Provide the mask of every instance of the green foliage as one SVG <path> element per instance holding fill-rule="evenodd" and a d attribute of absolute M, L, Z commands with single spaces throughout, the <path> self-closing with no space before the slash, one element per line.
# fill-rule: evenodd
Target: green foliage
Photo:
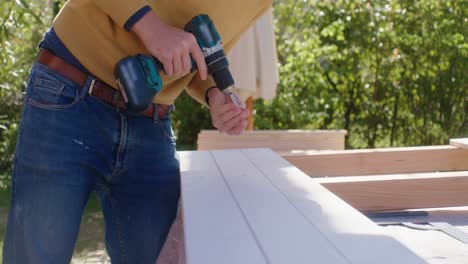
<path fill-rule="evenodd" d="M 177 150 L 189 150 L 196 149 L 196 142 L 198 133 L 203 129 L 212 129 L 211 121 L 209 113 L 206 107 L 203 106 L 190 97 L 187 93 L 183 93 L 176 101 L 175 106 L 176 110 L 172 116 L 174 128 L 177 140 Z"/>
<path fill-rule="evenodd" d="M 0 157 L 0 190 L 7 188 L 9 185 L 9 180 L 12 171 L 13 157 L 14 150 L 17 136 L 17 132 L 18 124 L 14 122 L 10 122 L 9 127 L 5 129 L 2 135 L 0 143 L 0 153 L 2 153 L 2 157 Z"/>
<path fill-rule="evenodd" d="M 51 18 L 49 14 L 47 6 L 41 1 L 31 1 L 21 0 L 13 1 L 8 0 L 0 2 L 0 62 L 2 66 L 0 69 L 0 188 L 5 187 L 8 182 L 6 180 L 11 174 L 12 161 L 19 119 L 20 119 L 22 95 L 21 93 L 25 88 L 30 67 L 37 51 L 37 46 L 45 29 Z"/>
<path fill-rule="evenodd" d="M 271 102 L 257 101 L 255 105 L 256 113 L 256 127 L 260 129 L 313 128 L 328 129 L 343 128 L 349 131 L 347 146 L 352 148 L 393 146 L 446 144 L 449 137 L 468 136 L 468 91 L 466 84 L 467 59 L 468 55 L 466 5 L 464 0 L 449 1 L 437 0 L 415 1 L 334 1 L 330 0 L 316 1 L 311 0 L 299 1 L 285 0 L 275 2 L 276 29 L 281 81 L 277 97 Z"/>
<path fill-rule="evenodd" d="M 468 50 L 467 6 L 464 0 L 424 0 L 420 1 L 398 0 L 374 1 L 352 0 L 274 0 L 276 32 L 281 80 L 276 98 L 270 102 L 259 100 L 255 102 L 255 129 L 348 129 L 347 146 L 352 148 L 444 144 L 450 138 L 468 135 L 468 92 L 466 79 Z M 5 180 L 11 173 L 12 160 L 21 109 L 21 93 L 26 85 L 28 72 L 37 50 L 38 43 L 63 1 L 1 0 L 0 5 L 0 121 L 0 186 L 5 185 Z M 173 120 L 178 141 L 178 149 L 194 149 L 198 130 L 212 128 L 208 110 L 184 94 L 177 100 Z"/>

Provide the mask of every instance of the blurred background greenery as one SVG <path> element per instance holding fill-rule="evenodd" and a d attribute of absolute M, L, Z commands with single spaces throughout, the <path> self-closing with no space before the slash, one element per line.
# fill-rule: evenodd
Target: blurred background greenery
<path fill-rule="evenodd" d="M 274 0 L 275 28 L 281 79 L 276 97 L 273 101 L 256 100 L 254 105 L 255 111 L 255 129 L 348 129 L 346 148 L 364 148 L 447 144 L 449 138 L 468 136 L 468 103 L 467 70 L 468 60 L 468 6 L 465 0 L 379 0 L 375 1 L 355 0 Z M 0 188 L 7 189 L 11 172 L 16 135 L 21 114 L 22 92 L 25 88 L 29 69 L 34 59 L 40 39 L 64 1 L 58 0 L 1 0 L 0 8 Z M 177 101 L 173 121 L 179 150 L 194 149 L 198 132 L 202 129 L 212 129 L 208 111 L 184 93 Z M 2 220 L 0 218 L 0 237 L 2 237 Z M 4 201 L 6 196 L 0 196 Z"/>
<path fill-rule="evenodd" d="M 447 144 L 449 138 L 468 135 L 468 92 L 466 79 L 468 52 L 467 33 L 468 27 L 467 6 L 465 0 L 444 1 L 440 0 L 397 0 L 375 1 L 324 0 L 319 1 L 275 0 L 274 4 L 275 26 L 281 80 L 276 98 L 271 101 L 255 100 L 255 129 L 345 129 L 349 132 L 346 143 L 346 148 L 363 148 Z M 28 71 L 37 52 L 37 46 L 43 34 L 64 1 L 5 0 L 0 3 L 0 115 L 0 186 L 6 187 L 10 175 L 17 130 L 21 112 L 22 94 L 26 84 Z M 194 149 L 197 135 L 200 129 L 212 129 L 208 111 L 185 94 L 177 100 L 173 121 L 179 149 Z"/>

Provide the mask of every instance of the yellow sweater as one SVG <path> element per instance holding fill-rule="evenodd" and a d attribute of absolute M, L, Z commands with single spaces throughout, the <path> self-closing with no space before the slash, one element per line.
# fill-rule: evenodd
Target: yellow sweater
<path fill-rule="evenodd" d="M 124 57 L 141 53 L 148 53 L 138 38 L 134 33 L 125 31 L 123 27 L 126 21 L 136 12 L 148 4 L 156 14 L 168 24 L 182 29 L 189 20 L 198 14 L 208 14 L 214 23 L 220 34 L 223 42 L 223 46 L 226 52 L 230 50 L 241 34 L 249 28 L 257 18 L 263 14 L 271 4 L 272 0 L 239 0 L 235 1 L 229 0 L 69 0 L 62 9 L 54 21 L 53 26 L 57 34 L 68 49 L 91 73 L 115 88 L 116 84 L 113 74 L 114 65 Z M 168 78 L 161 73 L 164 84 L 163 90 L 155 97 L 155 102 L 163 104 L 172 104 L 185 88 L 190 95 L 201 103 L 205 103 L 204 96 L 206 90 L 215 84 L 211 78 L 203 82 L 195 73 L 175 78 Z"/>

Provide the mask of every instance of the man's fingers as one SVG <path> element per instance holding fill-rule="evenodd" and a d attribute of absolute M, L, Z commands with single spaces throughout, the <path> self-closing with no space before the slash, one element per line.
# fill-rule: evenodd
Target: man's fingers
<path fill-rule="evenodd" d="M 240 108 L 228 100 L 226 101 L 227 96 L 219 91 L 213 90 L 209 92 L 210 104 L 210 109 L 213 125 L 216 128 L 222 133 L 226 133 L 230 135 L 238 135 L 242 133 L 248 125 L 247 118 L 249 114 L 248 110 L 244 108 Z"/>
<path fill-rule="evenodd" d="M 183 73 L 182 64 L 182 53 L 176 53 L 174 57 L 173 58 L 173 70 L 174 70 L 173 74 L 176 76 L 178 76 L 182 74 Z"/>
<path fill-rule="evenodd" d="M 215 114 L 216 118 L 220 119 L 222 116 L 232 111 L 234 111 L 235 112 L 237 108 L 234 104 L 226 104 L 219 106 L 216 110 L 214 114 Z"/>
<path fill-rule="evenodd" d="M 230 114 L 231 113 L 227 113 L 219 122 L 219 128 L 223 131 L 228 131 L 232 130 L 237 127 L 245 122 L 247 122 L 246 117 L 247 119 L 247 112 L 243 111 L 241 112 L 236 112 L 235 116 Z M 238 132 L 242 132 L 242 130 L 244 130 L 246 126 L 241 125 L 239 129 L 242 129 Z"/>
<path fill-rule="evenodd" d="M 246 120 L 247 116 L 245 112 L 237 112 L 238 114 L 229 119 L 225 119 L 227 120 L 223 123 L 227 130 L 228 130 L 238 125 L 241 121 Z"/>
<path fill-rule="evenodd" d="M 167 55 L 166 56 L 160 59 L 160 61 L 163 65 L 164 67 L 164 71 L 167 76 L 172 76 L 174 71 L 173 70 L 173 58 L 171 56 Z"/>
<path fill-rule="evenodd" d="M 219 107 L 216 111 L 212 113 L 212 116 L 213 126 L 217 128 L 218 130 L 222 131 L 226 130 L 224 123 L 228 121 L 234 117 L 239 114 L 239 112 L 237 108 L 232 104 L 228 104 L 220 106 Z"/>
<path fill-rule="evenodd" d="M 194 36 L 194 40 L 189 50 L 192 57 L 195 61 L 196 62 L 200 77 L 202 80 L 206 80 L 208 74 L 207 73 L 207 68 L 204 56 Z"/>
<path fill-rule="evenodd" d="M 223 123 L 223 126 L 225 131 L 229 131 L 233 129 L 235 127 L 239 125 L 243 119 L 242 116 L 238 115 Z"/>
<path fill-rule="evenodd" d="M 191 69 L 192 65 L 190 55 L 189 53 L 184 53 L 182 59 L 182 63 L 183 73 L 184 75 L 189 73 Z"/>
<path fill-rule="evenodd" d="M 230 120 L 241 113 L 242 112 L 238 109 L 234 107 L 231 107 L 229 110 L 222 114 L 218 117 L 221 122 L 224 123 L 228 122 Z"/>
<path fill-rule="evenodd" d="M 245 108 L 241 108 L 241 111 L 244 116 L 245 114 L 245 117 L 248 117 L 250 115 L 250 111 L 249 110 Z"/>
<path fill-rule="evenodd" d="M 247 128 L 248 122 L 245 120 L 244 120 L 238 124 L 238 125 L 234 127 L 229 130 L 225 131 L 228 135 L 239 135 Z"/>

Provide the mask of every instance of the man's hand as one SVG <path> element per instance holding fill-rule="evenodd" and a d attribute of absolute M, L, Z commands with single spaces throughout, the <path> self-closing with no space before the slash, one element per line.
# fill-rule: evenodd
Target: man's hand
<path fill-rule="evenodd" d="M 144 16 L 130 29 L 137 34 L 149 52 L 161 62 L 164 66 L 164 71 L 167 76 L 178 76 L 188 74 L 191 68 L 191 63 L 190 54 L 195 61 L 201 78 L 204 81 L 207 77 L 207 69 L 204 56 L 193 34 L 184 31 L 166 24 L 153 12 L 149 12 Z"/>
<path fill-rule="evenodd" d="M 230 100 L 231 99 L 218 89 L 211 89 L 208 93 L 210 108 L 210 112 L 213 126 L 221 132 L 226 133 L 230 135 L 238 135 L 242 133 L 248 125 L 247 119 L 249 112 L 242 105 L 242 109 L 238 107 Z"/>

